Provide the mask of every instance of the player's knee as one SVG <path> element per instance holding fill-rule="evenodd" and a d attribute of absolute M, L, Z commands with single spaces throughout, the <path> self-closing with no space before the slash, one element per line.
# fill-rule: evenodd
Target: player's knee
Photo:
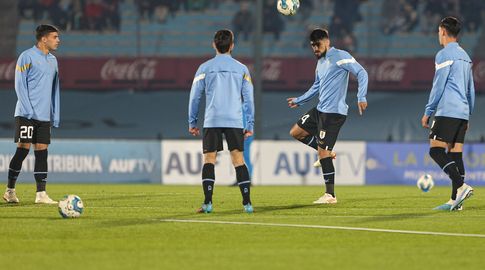
<path fill-rule="evenodd" d="M 31 146 L 31 144 L 29 143 L 18 143 L 17 146 L 19 148 L 25 149 L 29 150 Z"/>
<path fill-rule="evenodd" d="M 216 154 L 215 152 L 213 153 L 208 153 L 204 154 L 204 163 L 208 163 L 215 164 L 216 162 Z"/>
<path fill-rule="evenodd" d="M 231 158 L 233 166 L 236 167 L 244 165 L 244 159 L 243 152 L 236 150 L 232 151 L 231 152 Z"/>
<path fill-rule="evenodd" d="M 438 159 L 444 155 L 446 156 L 445 148 L 439 147 L 431 147 L 429 151 L 429 154 L 432 159 L 436 161 Z"/>
<path fill-rule="evenodd" d="M 292 137 L 298 140 L 302 139 L 308 135 L 306 134 L 304 134 L 299 126 L 295 125 L 291 128 L 291 129 L 289 133 Z"/>
<path fill-rule="evenodd" d="M 319 148 L 318 151 L 319 160 L 320 159 L 331 157 L 332 157 L 332 152 L 331 150 L 327 150 Z"/>
<path fill-rule="evenodd" d="M 35 149 L 36 151 L 47 150 L 48 148 L 48 144 L 41 144 L 37 143 L 36 145 L 35 143 Z"/>

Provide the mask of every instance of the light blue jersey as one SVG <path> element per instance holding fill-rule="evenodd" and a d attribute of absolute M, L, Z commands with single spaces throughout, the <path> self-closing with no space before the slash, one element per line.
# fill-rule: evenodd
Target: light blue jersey
<path fill-rule="evenodd" d="M 358 81 L 358 91 L 357 96 L 359 102 L 366 102 L 366 98 L 368 83 L 368 75 L 366 71 L 348 52 L 331 47 L 327 52 L 325 57 L 320 58 L 317 63 L 315 78 L 314 84 L 306 93 L 294 100 L 294 104 L 301 105 L 310 100 L 318 94 L 319 96 L 319 102 L 317 106 L 318 111 L 326 113 L 335 113 L 347 115 L 348 111 L 348 106 L 345 101 L 347 93 L 349 76 L 349 72 L 356 76 Z"/>
<path fill-rule="evenodd" d="M 58 70 L 58 64 L 55 56 L 49 53 L 45 54 L 35 46 L 25 51 L 19 56 L 16 67 L 15 78 L 15 89 L 18 99 L 15 110 L 15 117 L 20 116 L 29 119 L 33 119 L 41 121 L 51 121 L 54 127 L 58 127 L 60 120 L 60 94 Z"/>
<path fill-rule="evenodd" d="M 443 116 L 468 120 L 473 111 L 475 96 L 475 91 L 472 72 L 472 62 L 467 53 L 455 42 L 451 42 L 438 52 L 435 59 L 435 74 L 433 84 L 428 103 L 425 108 L 425 115 L 430 116 L 434 113 L 437 116 Z"/>
<path fill-rule="evenodd" d="M 204 128 L 243 128 L 249 131 L 253 131 L 254 125 L 254 105 L 253 88 L 250 75 L 247 67 L 233 58 L 228 54 L 219 54 L 210 60 L 202 64 L 197 71 L 191 88 L 188 112 L 188 120 L 190 128 L 196 127 L 198 118 L 199 105 L 202 95 L 205 93 L 206 102 Z M 243 111 L 244 113 L 246 123 L 243 123 Z"/>

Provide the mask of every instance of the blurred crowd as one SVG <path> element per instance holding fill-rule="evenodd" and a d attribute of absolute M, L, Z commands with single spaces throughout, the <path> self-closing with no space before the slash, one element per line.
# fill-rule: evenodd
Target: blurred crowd
<path fill-rule="evenodd" d="M 485 16 L 485 1 L 481 0 L 399 0 L 397 1 L 384 1 L 382 12 L 382 30 L 385 34 L 389 35 L 397 33 L 406 33 L 414 31 L 420 31 L 426 34 L 435 33 L 440 20 L 445 16 L 451 15 L 456 16 L 463 21 L 463 25 L 464 31 L 475 33 L 480 27 Z"/>
<path fill-rule="evenodd" d="M 20 17 L 26 19 L 32 19 L 38 22 L 42 22 L 46 21 L 51 23 L 63 30 L 92 30 L 96 31 L 109 30 L 119 31 L 120 23 L 120 18 L 119 5 L 122 0 L 18 0 L 18 9 Z"/>
<path fill-rule="evenodd" d="M 135 5 L 138 18 L 143 21 L 166 23 L 168 19 L 173 18 L 181 12 L 204 12 L 208 10 L 217 10 L 222 3 L 230 1 L 238 4 L 239 8 L 234 13 L 231 24 L 237 39 L 241 41 L 250 41 L 255 24 L 254 9 L 254 0 L 103 0 L 18 0 L 18 7 L 20 18 L 32 19 L 38 22 L 48 21 L 64 30 L 119 31 L 121 22 L 120 3 L 124 1 L 129 1 Z M 316 27 L 325 27 L 329 29 L 332 41 L 335 46 L 351 52 L 355 51 L 357 47 L 357 41 L 354 34 L 355 24 L 363 20 L 363 15 L 359 11 L 362 3 L 373 0 L 308 0 L 300 1 L 300 8 L 296 16 L 286 18 L 275 11 L 275 0 L 263 0 L 263 29 L 264 33 L 272 36 L 275 41 L 279 41 L 282 33 L 289 22 L 296 22 L 307 31 Z M 485 17 L 485 0 L 396 0 L 394 1 L 383 1 L 381 12 L 381 29 L 384 34 L 388 35 L 418 31 L 427 34 L 434 33 L 441 18 L 448 15 L 456 15 L 461 18 L 464 23 L 464 31 L 475 32 L 480 29 Z M 306 21 L 315 11 L 321 12 L 332 9 L 329 25 L 314 25 Z M 302 46 L 309 46 L 306 39 Z"/>

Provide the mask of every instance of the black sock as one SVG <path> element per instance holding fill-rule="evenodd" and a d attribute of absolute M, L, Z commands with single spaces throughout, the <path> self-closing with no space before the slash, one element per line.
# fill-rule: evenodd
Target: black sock
<path fill-rule="evenodd" d="M 48 153 L 47 149 L 43 150 L 40 150 L 34 151 L 35 156 L 34 175 L 36 181 L 37 191 L 38 192 L 44 191 L 46 190 L 46 186 L 48 167 L 47 161 Z"/>
<path fill-rule="evenodd" d="M 449 177 L 452 182 L 452 192 L 451 199 L 455 200 L 456 198 L 457 189 L 463 185 L 463 180 L 460 173 L 456 163 L 445 153 L 445 148 L 439 147 L 431 147 L 429 153 L 431 157 Z"/>
<path fill-rule="evenodd" d="M 202 174 L 202 184 L 205 198 L 204 200 L 204 204 L 207 204 L 212 203 L 212 198 L 215 179 L 215 173 L 214 164 L 210 163 L 206 163 L 203 165 Z"/>
<path fill-rule="evenodd" d="M 318 145 L 315 136 L 311 135 L 309 135 L 300 140 L 299 138 L 299 141 L 307 145 L 316 150 L 318 149 Z"/>
<path fill-rule="evenodd" d="M 464 165 L 462 152 L 448 152 L 448 156 L 454 161 L 463 180 L 464 182 L 465 178 L 465 170 Z"/>
<path fill-rule="evenodd" d="M 326 193 L 330 194 L 335 197 L 334 187 L 335 179 L 335 171 L 332 159 L 332 157 L 328 157 L 326 158 L 320 159 L 321 169 L 322 167 L 322 172 L 325 183 L 326 189 Z"/>
<path fill-rule="evenodd" d="M 22 148 L 18 147 L 14 155 L 11 160 L 9 167 L 8 178 L 8 182 L 7 187 L 12 189 L 15 188 L 16 181 L 21 170 L 22 164 L 24 160 L 27 156 L 29 152 L 29 149 Z"/>
<path fill-rule="evenodd" d="M 235 168 L 236 172 L 236 177 L 243 199 L 243 205 L 245 205 L 249 203 L 251 203 L 250 196 L 250 188 L 251 180 L 250 182 L 249 172 L 246 166 L 247 165 L 242 165 Z"/>

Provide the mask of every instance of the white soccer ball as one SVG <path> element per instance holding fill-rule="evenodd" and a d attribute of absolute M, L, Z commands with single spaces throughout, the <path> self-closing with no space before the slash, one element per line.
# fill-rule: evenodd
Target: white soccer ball
<path fill-rule="evenodd" d="M 433 188 L 434 184 L 434 182 L 432 176 L 428 174 L 425 174 L 420 177 L 417 182 L 417 186 L 421 191 L 426 192 L 427 192 Z"/>
<path fill-rule="evenodd" d="M 62 199 L 60 200 L 58 204 L 58 208 L 60 215 L 64 218 L 77 218 L 83 213 L 84 207 L 83 203 L 80 197 L 76 195 L 67 195 Z"/>
<path fill-rule="evenodd" d="M 291 16 L 295 14 L 296 14 L 297 11 L 300 5 L 300 4 L 299 0 L 278 0 L 277 3 L 277 10 L 282 14 L 286 16 Z"/>

